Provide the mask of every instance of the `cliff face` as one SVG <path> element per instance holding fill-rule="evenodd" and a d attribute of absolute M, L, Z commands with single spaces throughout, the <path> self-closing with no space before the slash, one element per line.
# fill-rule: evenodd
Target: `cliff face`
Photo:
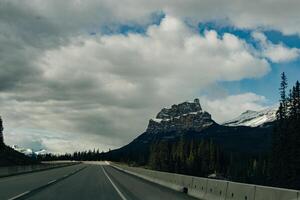
<path fill-rule="evenodd" d="M 155 134 L 156 133 L 160 133 L 174 131 L 179 132 L 189 130 L 200 131 L 209 126 L 215 123 L 211 118 L 210 114 L 202 110 L 201 106 L 198 99 L 195 99 L 194 102 L 185 102 L 178 104 L 172 105 L 172 108 L 163 108 L 157 115 L 155 119 L 150 119 L 146 132 Z"/>

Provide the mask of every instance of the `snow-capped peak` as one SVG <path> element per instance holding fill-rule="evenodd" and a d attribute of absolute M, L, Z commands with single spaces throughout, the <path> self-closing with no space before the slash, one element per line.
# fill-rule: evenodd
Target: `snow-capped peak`
<path fill-rule="evenodd" d="M 38 151 L 33 151 L 32 149 L 28 148 L 24 148 L 20 147 L 17 145 L 12 145 L 12 148 L 17 151 L 26 155 L 27 156 L 32 156 L 43 155 L 48 153 L 47 150 L 43 149 L 42 149 Z"/>
<path fill-rule="evenodd" d="M 239 116 L 238 117 L 228 121 L 224 122 L 223 125 L 228 126 L 246 126 L 255 127 L 260 126 L 266 123 L 271 122 L 276 120 L 276 113 L 278 109 L 277 107 L 272 107 L 260 111 L 256 111 L 248 110 L 244 112 Z"/>
<path fill-rule="evenodd" d="M 36 155 L 44 155 L 48 153 L 48 151 L 44 149 L 42 149 L 40 150 L 35 152 Z"/>

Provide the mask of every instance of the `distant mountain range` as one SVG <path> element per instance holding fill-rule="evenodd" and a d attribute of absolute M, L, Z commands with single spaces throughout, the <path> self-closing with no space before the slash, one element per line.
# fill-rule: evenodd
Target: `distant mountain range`
<path fill-rule="evenodd" d="M 38 151 L 33 151 L 32 149 L 28 148 L 24 148 L 20 147 L 17 145 L 13 145 L 12 148 L 13 149 L 17 151 L 26 155 L 27 156 L 34 157 L 38 155 L 44 155 L 48 153 L 47 150 L 43 149 L 42 149 Z"/>
<path fill-rule="evenodd" d="M 278 109 L 277 107 L 274 107 L 266 109 L 260 111 L 256 111 L 248 110 L 245 112 L 244 112 L 239 116 L 238 117 L 228 121 L 224 122 L 223 125 L 228 126 L 245 126 L 256 127 L 261 126 L 267 123 L 274 122 L 276 119 L 276 113 Z"/>
<path fill-rule="evenodd" d="M 175 104 L 168 108 L 164 108 L 157 114 L 155 118 L 149 120 L 148 126 L 145 132 L 143 133 L 127 145 L 118 149 L 110 151 L 106 155 L 108 159 L 117 160 L 139 160 L 142 156 L 147 163 L 149 152 L 151 145 L 158 141 L 164 140 L 173 141 L 177 141 L 181 138 L 193 140 L 203 139 L 210 140 L 222 147 L 224 151 L 254 153 L 268 152 L 271 148 L 272 128 L 275 118 L 276 109 L 269 109 L 262 111 L 247 111 L 243 113 L 238 117 L 223 124 L 219 124 L 214 121 L 209 113 L 203 110 L 198 99 L 191 102 L 184 102 L 179 104 Z M 268 123 L 268 127 L 264 125 Z"/>

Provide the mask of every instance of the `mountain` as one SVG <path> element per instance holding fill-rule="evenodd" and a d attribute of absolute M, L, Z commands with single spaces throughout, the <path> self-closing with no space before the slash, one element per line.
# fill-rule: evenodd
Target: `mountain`
<path fill-rule="evenodd" d="M 212 142 L 216 144 L 226 152 L 244 152 L 250 154 L 255 154 L 263 152 L 267 153 L 270 149 L 272 136 L 272 122 L 267 126 L 250 127 L 244 126 L 226 126 L 216 123 L 208 112 L 202 110 L 199 100 L 196 99 L 192 102 L 185 102 L 173 105 L 168 108 L 164 108 L 157 114 L 155 118 L 149 120 L 149 122 L 145 132 L 140 135 L 130 143 L 118 149 L 112 150 L 105 154 L 103 159 L 118 161 L 135 162 L 142 165 L 147 164 L 149 157 L 151 146 L 161 141 L 167 141 L 171 143 L 175 143 L 182 139 L 189 141 L 201 142 L 203 140 Z"/>
<path fill-rule="evenodd" d="M 202 110 L 199 100 L 200 99 L 196 99 L 192 102 L 184 102 L 177 105 L 175 104 L 168 108 L 164 108 L 157 114 L 156 118 L 150 119 L 146 132 L 154 134 L 158 133 L 174 131 L 179 132 L 190 130 L 200 131 L 216 123 L 212 119 L 210 114 Z"/>
<path fill-rule="evenodd" d="M 261 126 L 267 123 L 274 122 L 276 119 L 276 113 L 278 109 L 277 107 L 274 107 L 266 109 L 259 111 L 254 111 L 248 110 L 244 112 L 239 116 L 233 119 L 223 123 L 222 125 L 227 126 L 245 126 L 256 127 Z"/>
<path fill-rule="evenodd" d="M 17 145 L 13 145 L 12 148 L 17 151 L 26 155 L 27 156 L 33 156 L 34 154 L 33 150 L 31 149 L 22 148 Z"/>
<path fill-rule="evenodd" d="M 11 147 L 5 145 L 0 148 L 0 166 L 20 165 L 26 165 L 33 164 L 37 164 L 38 162 L 34 157 L 30 157 L 25 155 L 24 154 L 17 151 Z"/>
<path fill-rule="evenodd" d="M 33 152 L 37 155 L 45 155 L 49 153 L 47 150 L 43 149 L 42 149 L 38 151 Z"/>
<path fill-rule="evenodd" d="M 38 151 L 33 151 L 32 149 L 19 147 L 18 145 L 13 145 L 12 148 L 17 151 L 27 156 L 32 157 L 36 157 L 38 155 L 44 155 L 48 153 L 47 150 L 43 149 L 42 149 Z"/>

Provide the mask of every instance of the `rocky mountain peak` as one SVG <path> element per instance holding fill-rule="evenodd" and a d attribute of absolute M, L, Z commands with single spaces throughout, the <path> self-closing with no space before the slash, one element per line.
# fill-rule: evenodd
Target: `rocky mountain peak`
<path fill-rule="evenodd" d="M 182 115 L 191 113 L 195 112 L 199 112 L 202 111 L 201 105 L 200 104 L 199 99 L 196 99 L 192 102 L 185 102 L 175 105 L 177 104 L 172 105 L 171 108 L 164 108 L 157 114 L 156 118 L 159 119 L 171 119 Z"/>
<path fill-rule="evenodd" d="M 156 116 L 156 118 L 150 119 L 146 132 L 151 133 L 157 133 L 173 131 L 177 132 L 187 130 L 192 130 L 199 131 L 215 123 L 211 118 L 210 114 L 202 110 L 199 99 L 196 99 L 192 102 L 184 102 L 179 104 L 175 104 L 170 107 L 172 108 L 163 108 Z"/>

